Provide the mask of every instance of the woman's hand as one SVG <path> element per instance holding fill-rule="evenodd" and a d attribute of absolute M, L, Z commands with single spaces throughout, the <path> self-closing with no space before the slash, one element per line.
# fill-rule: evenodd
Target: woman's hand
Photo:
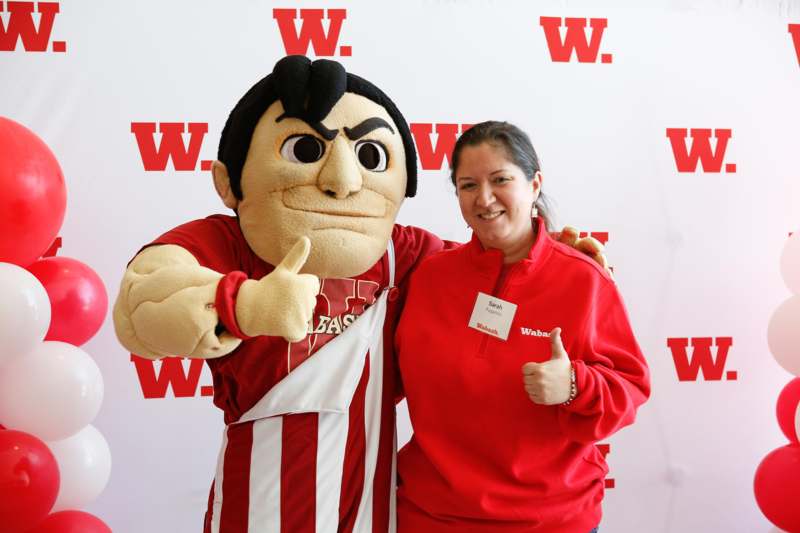
<path fill-rule="evenodd" d="M 522 366 L 524 387 L 530 398 L 535 403 L 541 405 L 557 405 L 570 400 L 571 390 L 571 363 L 568 355 L 563 346 L 560 335 L 561 329 L 557 327 L 550 332 L 551 346 L 551 360 L 541 363 L 528 362 Z"/>

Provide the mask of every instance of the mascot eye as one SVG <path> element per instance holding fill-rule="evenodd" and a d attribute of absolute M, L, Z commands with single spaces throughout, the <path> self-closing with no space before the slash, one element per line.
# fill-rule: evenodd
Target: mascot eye
<path fill-rule="evenodd" d="M 324 153 L 324 144 L 318 139 L 311 135 L 296 135 L 288 138 L 283 144 L 280 151 L 281 156 L 286 160 L 295 163 L 312 163 L 318 161 Z"/>
<path fill-rule="evenodd" d="M 357 144 L 355 148 L 356 154 L 361 165 L 368 170 L 376 172 L 386 171 L 388 160 L 387 152 L 383 145 L 375 141 L 362 141 Z"/>

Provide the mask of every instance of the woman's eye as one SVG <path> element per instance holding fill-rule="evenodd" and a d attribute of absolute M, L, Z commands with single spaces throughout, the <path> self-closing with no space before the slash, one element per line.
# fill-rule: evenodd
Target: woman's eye
<path fill-rule="evenodd" d="M 362 141 L 355 145 L 355 152 L 360 164 L 366 169 L 375 172 L 381 172 L 386 170 L 388 162 L 388 156 L 385 148 L 380 143 L 373 141 Z"/>
<path fill-rule="evenodd" d="M 325 147 L 322 141 L 311 135 L 297 135 L 290 137 L 284 141 L 280 151 L 281 156 L 286 160 L 295 163 L 312 163 L 318 161 L 324 153 Z"/>
<path fill-rule="evenodd" d="M 465 183 L 467 184 L 462 184 L 460 187 L 461 190 L 468 190 L 473 188 L 475 184 L 471 183 Z"/>

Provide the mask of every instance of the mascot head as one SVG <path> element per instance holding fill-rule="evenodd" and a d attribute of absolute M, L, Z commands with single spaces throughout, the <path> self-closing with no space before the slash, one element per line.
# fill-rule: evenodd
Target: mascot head
<path fill-rule="evenodd" d="M 222 132 L 217 160 L 212 167 L 215 187 L 226 206 L 237 212 L 245 239 L 259 257 L 274 265 L 278 264 L 302 235 L 311 239 L 311 252 L 303 271 L 325 278 L 355 276 L 367 270 L 384 255 L 398 210 L 404 197 L 414 195 L 416 187 L 416 152 L 407 123 L 395 106 L 383 92 L 368 81 L 346 72 L 340 64 L 329 60 L 312 61 L 302 56 L 288 56 L 279 61 L 272 72 L 253 86 L 241 99 L 232 111 Z"/>

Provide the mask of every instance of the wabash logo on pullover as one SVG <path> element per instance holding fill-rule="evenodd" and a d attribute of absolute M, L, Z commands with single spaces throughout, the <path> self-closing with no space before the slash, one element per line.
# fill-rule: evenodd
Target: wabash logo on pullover
<path fill-rule="evenodd" d="M 535 329 L 524 327 L 520 327 L 520 331 L 522 335 L 526 336 L 545 337 L 550 337 L 549 332 L 543 331 L 539 329 Z"/>
<path fill-rule="evenodd" d="M 683 128 L 666 128 L 666 134 L 669 139 L 678 172 L 696 172 L 699 161 L 705 173 L 720 173 L 722 168 L 728 143 L 732 136 L 732 129 L 714 129 L 713 134 L 717 144 L 713 149 L 711 143 L 712 129 L 694 128 L 690 130 Z M 725 163 L 725 173 L 736 173 L 736 163 Z M 687 133 L 691 136 L 690 149 L 686 144 Z"/>
<path fill-rule="evenodd" d="M 4 2 L 0 1 L 0 51 L 15 51 L 18 41 L 22 42 L 23 49 L 27 52 L 43 52 L 47 51 L 56 16 L 59 12 L 59 4 L 55 2 L 26 2 L 12 1 Z M 52 41 L 52 52 L 66 52 L 66 41 Z M 38 14 L 39 23 L 37 28 L 34 12 Z"/>
<path fill-rule="evenodd" d="M 608 20 L 604 18 L 564 18 L 564 24 L 566 30 L 562 41 L 561 35 L 562 21 L 561 17 L 550 17 L 542 16 L 539 21 L 543 29 L 552 62 L 570 62 L 573 50 L 579 63 L 596 63 L 604 30 L 608 24 Z M 611 53 L 603 53 L 600 57 L 601 63 L 612 63 L 613 58 Z M 587 36 L 587 21 L 591 31 L 591 37 Z"/>
<path fill-rule="evenodd" d="M 679 381 L 689 381 L 694 382 L 698 380 L 701 371 L 705 381 L 721 381 L 724 375 L 726 380 L 735 381 L 738 377 L 737 371 L 733 370 L 724 371 L 729 350 L 732 345 L 732 337 L 700 337 L 696 338 L 667 338 L 667 344 L 671 351 Z M 716 356 L 713 355 L 711 350 L 712 342 L 717 347 Z M 690 341 L 693 350 L 691 357 L 687 354 Z"/>
<path fill-rule="evenodd" d="M 309 45 L 313 48 L 314 54 L 319 57 L 328 57 L 335 56 L 338 45 L 339 55 L 344 57 L 352 55 L 352 47 L 345 45 L 339 46 L 338 43 L 343 23 L 347 14 L 345 9 L 299 9 L 300 28 L 298 32 L 296 23 L 298 16 L 298 10 L 275 8 L 273 12 L 273 17 L 277 22 L 285 50 L 287 55 L 308 55 Z M 327 33 L 323 21 L 324 17 L 328 27 Z M 323 16 L 327 10 L 327 17 Z"/>
<path fill-rule="evenodd" d="M 175 171 L 196 171 L 204 138 L 208 130 L 208 123 L 132 122 L 130 131 L 134 134 L 145 171 L 165 171 L 168 163 L 171 160 Z M 212 164 L 212 160 L 201 160 L 200 165 L 200 170 L 209 170 Z M 156 128 L 161 136 L 159 142 L 156 146 Z M 184 140 L 184 135 L 188 130 L 188 147 Z"/>

